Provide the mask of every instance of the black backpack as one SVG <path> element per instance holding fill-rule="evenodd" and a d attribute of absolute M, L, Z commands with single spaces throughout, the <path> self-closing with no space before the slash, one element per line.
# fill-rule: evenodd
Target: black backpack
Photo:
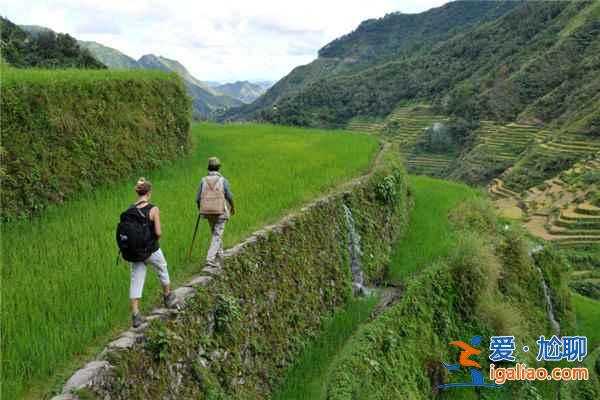
<path fill-rule="evenodd" d="M 149 217 L 135 204 L 131 206 L 120 215 L 120 221 L 117 226 L 116 233 L 116 239 L 120 252 L 125 260 L 132 262 L 142 262 L 149 258 L 152 253 L 152 249 L 153 239 Z"/>

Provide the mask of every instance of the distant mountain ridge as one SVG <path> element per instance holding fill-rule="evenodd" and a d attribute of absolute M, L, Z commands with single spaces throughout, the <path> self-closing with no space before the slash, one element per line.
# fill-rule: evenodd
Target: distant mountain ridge
<path fill-rule="evenodd" d="M 116 49 L 91 41 L 79 41 L 80 45 L 90 51 L 94 57 L 112 69 L 156 69 L 168 72 L 173 72 L 179 75 L 183 80 L 185 84 L 192 101 L 193 117 L 197 119 L 213 119 L 217 114 L 221 113 L 227 108 L 240 106 L 245 103 L 232 97 L 225 95 L 219 93 L 210 88 L 206 82 L 201 81 L 190 74 L 188 70 L 179 62 L 168 58 L 151 54 L 144 55 L 138 61 Z"/>
<path fill-rule="evenodd" d="M 229 84 L 221 84 L 217 82 L 202 81 L 196 78 L 178 61 L 148 53 L 137 60 L 130 57 L 116 49 L 91 41 L 79 41 L 80 45 L 90 51 L 94 57 L 109 67 L 115 69 L 134 69 L 138 68 L 157 69 L 167 72 L 174 72 L 181 76 L 185 83 L 192 100 L 194 117 L 202 119 L 211 119 L 228 108 L 238 107 L 255 100 L 266 91 L 270 82 L 251 83 L 246 81 Z"/>
<path fill-rule="evenodd" d="M 136 60 L 115 49 L 93 41 L 82 41 L 78 41 L 80 45 L 92 53 L 95 58 L 112 69 L 131 69 L 140 68 Z"/>
<path fill-rule="evenodd" d="M 222 93 L 237 99 L 245 103 L 251 103 L 265 93 L 268 88 L 268 82 L 254 83 L 247 81 L 239 81 L 232 83 L 228 83 L 216 86 L 214 86 L 214 89 Z"/>

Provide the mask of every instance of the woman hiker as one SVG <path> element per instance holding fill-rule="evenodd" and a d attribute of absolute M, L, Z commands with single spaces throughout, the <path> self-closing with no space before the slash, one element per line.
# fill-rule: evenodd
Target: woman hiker
<path fill-rule="evenodd" d="M 208 175 L 202 178 L 196 196 L 196 203 L 200 214 L 207 219 L 210 227 L 212 236 L 206 259 L 206 266 L 210 268 L 219 268 L 222 260 L 222 239 L 225 225 L 229 218 L 235 214 L 235 210 L 232 193 L 228 181 L 219 172 L 221 165 L 219 159 L 215 157 L 211 157 L 208 161 Z"/>
<path fill-rule="evenodd" d="M 147 251 L 151 254 L 145 261 L 131 262 L 131 275 L 130 294 L 132 314 L 132 324 L 134 328 L 139 327 L 143 321 L 139 309 L 139 305 L 144 285 L 147 267 L 147 263 L 153 266 L 159 277 L 163 290 L 163 295 L 165 307 L 169 307 L 175 299 L 175 295 L 170 291 L 170 280 L 166 260 L 159 245 L 159 240 L 161 236 L 161 226 L 159 208 L 149 202 L 151 197 L 152 189 L 151 183 L 142 177 L 138 181 L 134 189 L 138 196 L 138 200 L 133 206 L 149 220 L 150 238 Z"/>

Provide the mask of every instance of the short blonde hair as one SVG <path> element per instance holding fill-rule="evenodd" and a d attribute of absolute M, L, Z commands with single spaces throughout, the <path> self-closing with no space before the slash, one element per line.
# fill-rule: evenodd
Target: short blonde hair
<path fill-rule="evenodd" d="M 134 188 L 135 192 L 139 195 L 141 196 L 145 195 L 150 192 L 151 192 L 152 188 L 152 186 L 151 182 L 147 180 L 143 177 L 140 177 L 137 182 Z"/>

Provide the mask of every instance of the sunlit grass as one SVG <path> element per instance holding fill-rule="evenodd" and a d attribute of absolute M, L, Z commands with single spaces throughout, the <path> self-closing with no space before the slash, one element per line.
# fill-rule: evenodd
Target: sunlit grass
<path fill-rule="evenodd" d="M 467 198 L 478 195 L 477 191 L 463 184 L 422 176 L 409 176 L 409 182 L 415 203 L 410 215 L 410 223 L 407 231 L 395 247 L 390 262 L 390 267 L 387 278 L 391 281 L 400 281 L 416 271 L 430 264 L 437 259 L 448 255 L 455 238 L 450 227 L 448 216 L 451 210 Z"/>
<path fill-rule="evenodd" d="M 100 341 L 116 326 L 125 327 L 129 321 L 128 295 L 129 269 L 122 263 L 115 267 L 117 251 L 114 236 L 119 215 L 134 199 L 132 187 L 138 176 L 130 176 L 123 183 L 95 190 L 62 206 L 52 208 L 31 222 L 2 225 L 2 398 L 16 399 L 33 386 L 48 389 L 50 379 L 72 359 Z M 163 229 L 162 245 L 174 282 L 180 282 L 197 268 L 207 249 L 208 229 L 203 223 L 194 254 L 194 265 L 185 266 L 183 261 L 190 242 L 196 217 L 194 198 L 199 180 L 205 174 L 207 157 L 215 155 L 221 158 L 224 175 L 230 180 L 238 213 L 226 227 L 224 245 L 229 246 L 239 241 L 256 229 L 281 217 L 286 211 L 297 207 L 315 197 L 333 185 L 348 179 L 367 169 L 378 145 L 376 138 L 359 134 L 281 127 L 261 124 L 237 125 L 195 124 L 192 129 L 195 149 L 191 155 L 157 171 L 143 174 L 154 184 L 152 202 L 160 206 Z M 158 279 L 149 271 L 144 293 L 146 310 L 158 297 Z"/>
<path fill-rule="evenodd" d="M 316 400 L 325 398 L 328 371 L 335 358 L 342 350 L 348 339 L 360 325 L 367 320 L 378 300 L 376 296 L 366 298 L 355 299 L 346 304 L 344 308 L 336 312 L 332 318 L 325 323 L 323 329 L 316 339 L 307 346 L 288 372 L 283 383 L 272 398 L 276 400 L 297 400 L 312 399 Z"/>
<path fill-rule="evenodd" d="M 574 307 L 576 318 L 576 327 L 575 334 L 579 336 L 587 336 L 588 340 L 588 348 L 590 353 L 598 346 L 600 346 L 600 302 L 585 296 L 572 292 L 572 300 Z"/>

